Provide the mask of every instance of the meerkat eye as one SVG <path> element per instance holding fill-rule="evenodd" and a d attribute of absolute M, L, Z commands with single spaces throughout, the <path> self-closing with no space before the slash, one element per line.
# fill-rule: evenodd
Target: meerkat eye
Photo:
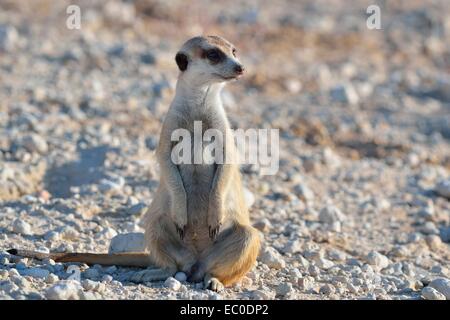
<path fill-rule="evenodd" d="M 211 50 L 210 50 L 206 53 L 206 57 L 212 62 L 218 62 L 220 59 L 220 55 L 218 51 L 214 49 Z"/>
<path fill-rule="evenodd" d="M 233 48 L 232 51 L 233 56 L 236 57 L 236 48 Z"/>

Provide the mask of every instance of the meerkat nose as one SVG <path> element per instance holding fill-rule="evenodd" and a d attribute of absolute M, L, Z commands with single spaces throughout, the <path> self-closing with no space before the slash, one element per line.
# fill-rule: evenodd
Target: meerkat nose
<path fill-rule="evenodd" d="M 244 70 L 245 70 L 244 66 L 239 64 L 238 66 L 237 64 L 234 68 L 234 71 L 238 74 L 243 74 Z"/>

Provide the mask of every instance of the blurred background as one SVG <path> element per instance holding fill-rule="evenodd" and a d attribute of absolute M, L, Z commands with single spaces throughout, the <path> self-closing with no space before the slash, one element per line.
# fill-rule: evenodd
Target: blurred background
<path fill-rule="evenodd" d="M 446 0 L 414 1 L 261 0 L 245 1 L 190 1 L 172 0 L 100 1 L 0 0 L 0 202 L 0 229 L 9 236 L 3 239 L 4 244 L 61 246 L 61 250 L 106 250 L 109 239 L 117 233 L 142 230 L 138 221 L 157 187 L 159 172 L 154 158 L 161 122 L 173 97 L 178 71 L 174 59 L 176 52 L 187 38 L 203 34 L 220 35 L 234 44 L 248 72 L 243 78 L 228 85 L 222 95 L 233 128 L 280 128 L 280 170 L 277 175 L 261 177 L 256 166 L 243 166 L 247 200 L 260 229 L 270 228 L 269 244 L 281 248 L 294 233 L 331 243 L 334 236 L 324 241 L 316 231 L 338 232 L 336 246 L 356 256 L 372 248 L 388 251 L 412 232 L 441 236 L 442 241 L 450 241 L 449 189 L 450 145 L 450 2 Z M 49 241 L 47 237 L 23 238 L 13 226 L 18 217 L 34 227 L 32 234 L 45 234 L 55 229 L 65 241 Z M 381 30 L 369 30 L 366 26 L 368 5 L 377 4 L 381 10 Z M 68 29 L 66 8 L 69 4 L 79 5 L 81 12 L 81 29 Z M 339 208 L 347 217 L 346 221 L 321 219 L 319 212 L 330 206 Z M 440 252 L 435 261 L 448 261 L 448 244 L 445 253 Z M 68 225 L 75 224 L 76 236 L 64 229 Z M 29 216 L 37 206 L 41 211 Z M 87 227 L 93 220 L 98 226 Z"/>

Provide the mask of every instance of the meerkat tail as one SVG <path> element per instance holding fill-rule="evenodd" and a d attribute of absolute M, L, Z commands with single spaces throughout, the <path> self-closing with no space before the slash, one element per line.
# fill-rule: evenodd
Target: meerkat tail
<path fill-rule="evenodd" d="M 89 265 L 97 264 L 102 265 L 112 265 L 134 267 L 148 267 L 152 266 L 150 255 L 148 253 L 138 252 L 131 252 L 112 254 L 82 253 L 45 253 L 29 250 L 11 249 L 6 251 L 13 255 L 30 258 L 41 260 L 47 259 L 51 259 L 57 262 L 74 262 L 85 263 Z"/>

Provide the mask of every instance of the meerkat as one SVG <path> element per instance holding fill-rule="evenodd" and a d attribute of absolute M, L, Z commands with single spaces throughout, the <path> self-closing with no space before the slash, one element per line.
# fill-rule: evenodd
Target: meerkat
<path fill-rule="evenodd" d="M 146 253 L 97 254 L 93 253 L 56 253 L 46 254 L 23 250 L 9 250 L 13 254 L 41 259 L 50 258 L 60 262 L 83 262 L 89 264 L 94 264 L 147 267 L 147 269 L 134 273 L 130 280 L 137 282 L 160 281 L 172 276 L 178 271 L 186 272 L 189 282 L 204 282 L 205 288 L 217 291 L 240 280 L 254 265 L 260 249 L 259 232 L 251 226 L 248 209 L 244 200 L 242 183 L 238 164 L 234 161 L 227 161 L 223 163 L 175 164 L 172 158 L 174 143 L 171 138 L 172 132 L 181 128 L 193 133 L 195 121 L 201 121 L 203 130 L 210 129 L 218 130 L 224 137 L 223 151 L 233 159 L 237 156 L 237 150 L 230 133 L 230 125 L 221 101 L 220 93 L 225 84 L 242 76 L 244 68 L 237 57 L 235 46 L 220 36 L 197 36 L 185 42 L 175 57 L 179 72 L 175 95 L 163 123 L 156 155 L 160 168 L 160 183 L 154 198 L 145 216 L 145 231 Z M 205 148 L 191 152 L 203 152 Z"/>

